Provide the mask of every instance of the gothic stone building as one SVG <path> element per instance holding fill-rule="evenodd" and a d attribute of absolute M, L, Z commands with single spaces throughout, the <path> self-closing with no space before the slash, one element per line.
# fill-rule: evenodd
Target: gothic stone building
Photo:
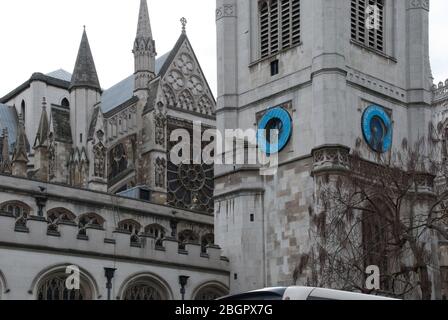
<path fill-rule="evenodd" d="M 141 0 L 137 34 L 134 44 L 135 73 L 105 91 L 100 85 L 86 31 L 84 30 L 73 74 L 60 70 L 48 74 L 36 73 L 26 82 L 0 99 L 0 175 L 0 299 L 106 299 L 109 292 L 112 299 L 180 299 L 182 287 L 185 299 L 209 299 L 228 293 L 228 262 L 214 242 L 213 213 L 213 165 L 174 165 L 167 153 L 171 131 L 181 128 L 191 132 L 194 120 L 202 122 L 205 127 L 215 128 L 215 101 L 187 36 L 184 18 L 182 32 L 172 51 L 156 58 L 156 44 L 153 39 L 146 0 Z M 65 286 L 66 267 L 76 265 L 81 271 L 80 291 L 68 291 Z M 109 283 L 104 268 L 116 269 Z"/>
<path fill-rule="evenodd" d="M 270 177 L 260 175 L 258 169 L 251 166 L 220 166 L 215 168 L 215 228 L 216 240 L 230 259 L 231 277 L 231 291 L 235 292 L 269 286 L 294 284 L 293 274 L 301 255 L 309 251 L 310 208 L 316 208 L 316 194 L 319 179 L 328 172 L 336 173 L 347 167 L 347 160 L 354 149 L 361 148 L 363 159 L 375 162 L 377 153 L 397 149 L 405 138 L 411 146 L 420 138 L 430 136 L 429 127 L 435 128 L 441 141 L 447 138 L 448 82 L 434 87 L 430 68 L 428 36 L 429 0 L 217 0 L 216 18 L 218 46 L 218 74 L 217 129 L 255 129 L 273 121 L 281 122 L 279 164 L 278 173 Z M 442 279 L 442 284 L 434 287 L 433 298 L 441 298 L 440 288 L 448 289 L 448 269 L 447 242 L 435 240 L 435 248 L 432 252 L 440 267 L 432 277 Z M 383 123 L 384 134 L 380 151 L 365 135 L 371 135 L 371 127 L 361 127 L 363 117 L 372 120 L 372 114 Z M 377 6 L 373 12 L 377 26 L 367 27 L 368 5 Z M 307 279 L 299 279 L 299 284 L 306 284 Z"/>

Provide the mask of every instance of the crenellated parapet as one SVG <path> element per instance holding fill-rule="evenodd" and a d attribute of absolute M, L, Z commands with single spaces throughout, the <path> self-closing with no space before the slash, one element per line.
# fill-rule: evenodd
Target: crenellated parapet
<path fill-rule="evenodd" d="M 57 232 L 49 232 L 47 218 L 32 216 L 27 218 L 26 227 L 17 229 L 17 220 L 13 215 L 0 213 L 0 243 L 4 246 L 55 253 L 68 253 L 81 256 L 101 257 L 106 259 L 139 261 L 143 263 L 166 264 L 224 271 L 228 270 L 228 260 L 221 256 L 221 247 L 209 244 L 204 250 L 200 244 L 186 242 L 183 250 L 179 249 L 179 240 L 170 237 L 166 238 L 161 242 L 151 235 L 144 234 L 139 237 L 139 241 L 132 241 L 132 233 L 118 230 L 109 235 L 105 229 L 88 226 L 85 234 L 81 235 L 78 226 L 74 223 L 59 223 Z"/>
<path fill-rule="evenodd" d="M 434 84 L 432 88 L 433 96 L 433 102 L 435 103 L 439 103 L 445 101 L 443 100 L 448 100 L 448 79 L 444 82 L 439 82 L 438 85 L 436 85 Z"/>

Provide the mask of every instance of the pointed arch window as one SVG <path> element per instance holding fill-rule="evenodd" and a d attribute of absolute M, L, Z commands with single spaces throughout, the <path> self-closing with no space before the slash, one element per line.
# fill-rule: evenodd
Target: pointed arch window
<path fill-rule="evenodd" d="M 83 236 L 87 236 L 87 228 L 103 229 L 104 224 L 105 222 L 103 218 L 97 214 L 93 213 L 88 213 L 90 214 L 85 214 L 79 217 L 78 225 L 79 231 L 79 235 Z"/>
<path fill-rule="evenodd" d="M 21 105 L 21 114 L 24 122 L 25 124 L 26 118 L 26 104 L 24 100 L 22 100 Z"/>
<path fill-rule="evenodd" d="M 145 234 L 154 238 L 155 238 L 157 247 L 162 247 L 163 245 L 163 240 L 165 239 L 166 233 L 166 229 L 162 226 L 158 224 L 152 224 L 145 227 Z"/>
<path fill-rule="evenodd" d="M 70 103 L 67 98 L 63 98 L 63 100 L 61 102 L 61 106 L 65 108 L 70 108 Z"/>
<path fill-rule="evenodd" d="M 118 229 L 121 231 L 129 232 L 131 235 L 131 244 L 135 244 L 140 243 L 140 239 L 139 234 L 141 229 L 141 225 L 136 221 L 132 220 L 125 220 L 118 223 Z"/>
<path fill-rule="evenodd" d="M 81 277 L 79 290 L 73 289 L 74 290 L 69 290 L 66 285 L 67 278 L 71 275 L 65 273 L 65 270 L 53 273 L 43 279 L 39 284 L 37 290 L 37 300 L 46 301 L 61 301 L 92 300 L 93 296 L 91 287 L 83 277 Z"/>
<path fill-rule="evenodd" d="M 128 284 L 124 291 L 123 300 L 148 301 L 155 300 L 153 301 L 162 300 L 169 300 L 169 295 L 164 285 L 155 280 L 150 277 L 141 277 Z"/>
<path fill-rule="evenodd" d="M 280 51 L 288 49 L 296 45 L 300 44 L 301 38 L 301 33 L 300 0 L 263 0 L 259 2 L 260 54 L 262 59 L 275 54 Z"/>
<path fill-rule="evenodd" d="M 187 243 L 191 243 L 198 244 L 199 242 L 199 236 L 192 230 L 185 230 L 181 232 L 180 232 L 178 236 L 179 245 L 179 249 L 181 250 L 185 250 L 186 246 Z"/>

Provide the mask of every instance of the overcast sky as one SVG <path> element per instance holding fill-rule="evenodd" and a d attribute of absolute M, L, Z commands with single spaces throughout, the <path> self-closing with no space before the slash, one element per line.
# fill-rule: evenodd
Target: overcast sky
<path fill-rule="evenodd" d="M 87 28 L 88 35 L 102 87 L 106 89 L 133 73 L 133 58 L 131 51 L 135 37 L 138 13 L 139 0 L 16 0 L 12 1 L 0 0 L 0 97 L 4 95 L 27 80 L 33 72 L 47 73 L 62 68 L 72 73 L 84 24 Z M 152 28 L 159 56 L 170 50 L 174 45 L 181 32 L 180 18 L 184 16 L 188 19 L 187 32 L 212 89 L 216 93 L 216 69 L 215 0 L 148 0 Z M 448 42 L 446 37 L 448 4 L 447 0 L 431 0 L 431 57 L 433 73 L 436 82 L 448 78 Z"/>

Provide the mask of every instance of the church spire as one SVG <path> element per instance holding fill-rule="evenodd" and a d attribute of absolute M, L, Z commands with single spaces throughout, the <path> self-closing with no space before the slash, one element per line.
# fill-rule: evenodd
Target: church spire
<path fill-rule="evenodd" d="M 137 34 L 136 38 L 151 38 L 152 40 L 152 34 L 149 16 L 149 12 L 146 0 L 141 0 L 140 4 L 139 17 L 137 30 Z"/>
<path fill-rule="evenodd" d="M 84 26 L 84 31 L 82 37 L 81 43 L 79 49 L 77 58 L 71 82 L 70 89 L 71 90 L 77 87 L 84 87 L 93 89 L 101 92 L 101 89 L 98 78 L 94 61 L 90 47 L 86 31 Z"/>
<path fill-rule="evenodd" d="M 147 2 L 146 0 L 141 0 L 136 37 L 134 44 L 133 52 L 135 61 L 135 91 L 146 89 L 149 81 L 151 81 L 155 76 L 155 58 L 156 54 L 155 45 L 152 34 Z"/>
<path fill-rule="evenodd" d="M 46 99 L 44 96 L 42 103 L 42 110 L 41 117 L 35 141 L 34 148 L 38 148 L 39 147 L 44 146 L 48 139 L 49 127 L 48 117 L 46 109 Z"/>

